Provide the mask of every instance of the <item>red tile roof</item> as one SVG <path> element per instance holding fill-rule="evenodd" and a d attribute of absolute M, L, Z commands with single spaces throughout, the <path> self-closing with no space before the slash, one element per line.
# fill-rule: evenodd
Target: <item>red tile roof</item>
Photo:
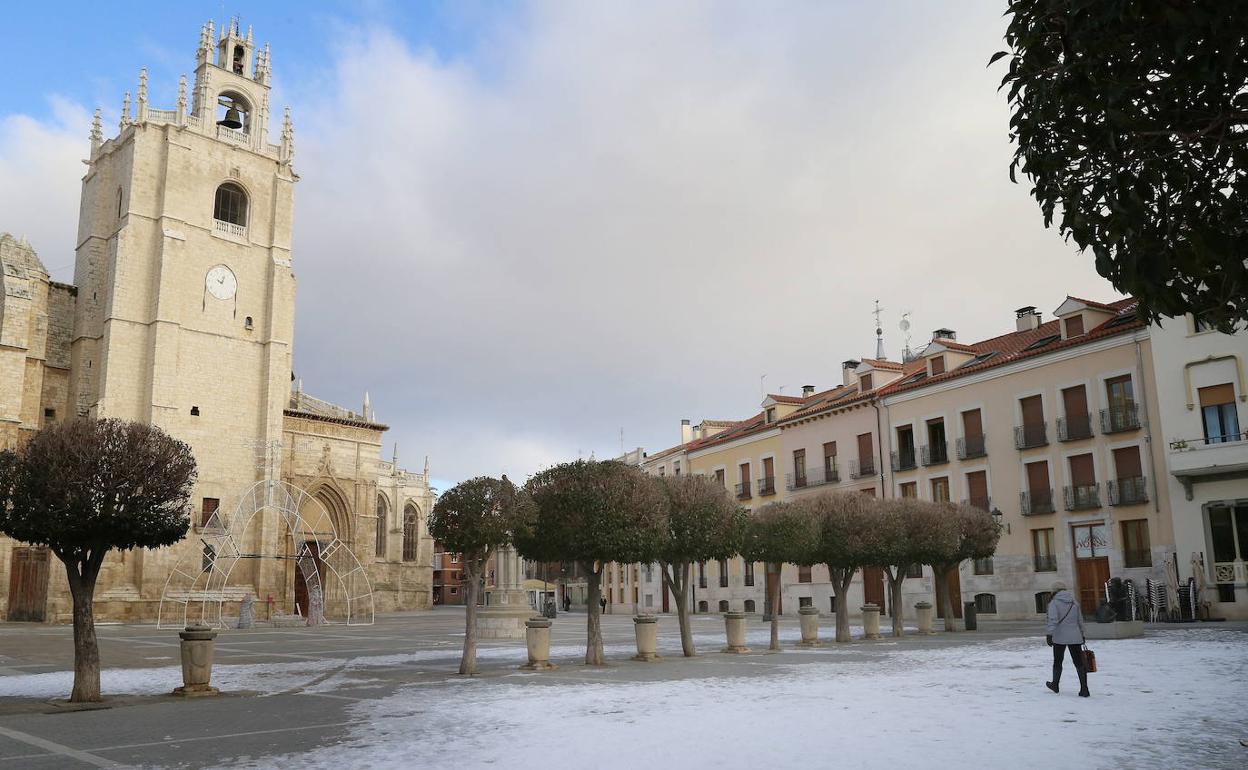
<path fill-rule="evenodd" d="M 892 361 L 877 359 L 866 358 L 860 363 L 867 364 L 878 369 L 902 370 L 905 366 L 901 363 Z"/>
<path fill-rule="evenodd" d="M 1109 312 L 1117 313 L 1119 308 L 1114 306 L 1126 301 L 1134 302 L 1134 299 L 1125 300 L 1111 304 L 1102 303 L 1068 295 L 1067 299 L 1080 302 L 1090 307 L 1100 309 Z"/>
<path fill-rule="evenodd" d="M 804 397 L 792 396 L 777 394 L 767 394 L 766 398 L 771 399 L 779 403 L 800 404 L 806 399 Z"/>

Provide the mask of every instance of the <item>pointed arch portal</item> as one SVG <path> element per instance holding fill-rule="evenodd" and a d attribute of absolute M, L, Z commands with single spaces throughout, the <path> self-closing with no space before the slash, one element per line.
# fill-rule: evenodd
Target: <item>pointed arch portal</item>
<path fill-rule="evenodd" d="M 202 553 L 186 550 L 167 579 L 158 614 L 158 628 L 179 628 L 195 621 L 225 629 L 224 608 L 256 592 L 255 582 L 264 561 L 292 562 L 296 605 L 311 624 L 320 622 L 370 626 L 375 620 L 371 584 L 362 565 L 340 534 L 334 515 L 322 501 L 322 494 L 312 495 L 283 481 L 260 481 L 243 495 L 233 513 L 228 516 L 218 509 L 198 533 L 203 546 Z M 261 535 L 269 511 L 276 515 L 276 522 L 286 532 Z M 242 563 L 256 563 L 257 569 L 235 569 Z"/>

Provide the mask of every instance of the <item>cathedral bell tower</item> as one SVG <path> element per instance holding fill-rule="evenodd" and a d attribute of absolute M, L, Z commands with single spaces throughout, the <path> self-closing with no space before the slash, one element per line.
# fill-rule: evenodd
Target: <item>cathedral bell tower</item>
<path fill-rule="evenodd" d="M 216 40 L 211 22 L 200 28 L 190 105 L 184 76 L 169 110 L 149 106 L 146 69 L 140 73 L 133 105 L 127 92 L 117 133 L 106 140 L 97 110 L 82 189 L 75 280 L 78 290 L 72 346 L 71 404 L 78 414 L 149 422 L 191 445 L 199 466 L 194 518 L 211 505 L 234 505 L 251 484 L 275 472 L 275 464 L 256 462 L 256 447 L 271 447 L 281 440 L 283 410 L 289 399 L 295 289 L 290 257 L 295 175 L 293 129 L 287 111 L 277 143 L 269 143 L 270 53 L 233 19 Z M 141 564 L 132 579 L 144 595 L 148 594 Z"/>

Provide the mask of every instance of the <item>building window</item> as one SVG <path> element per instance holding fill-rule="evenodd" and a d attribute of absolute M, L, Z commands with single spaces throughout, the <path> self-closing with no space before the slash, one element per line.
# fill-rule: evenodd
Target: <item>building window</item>
<path fill-rule="evenodd" d="M 190 416 L 200 416 L 200 410 L 197 405 L 193 405 L 190 410 Z"/>
<path fill-rule="evenodd" d="M 1241 440 L 1233 384 L 1227 383 L 1198 389 L 1198 395 L 1201 408 L 1205 441 L 1209 443 L 1220 443 Z"/>
<path fill-rule="evenodd" d="M 386 553 L 386 541 L 387 507 L 386 502 L 384 497 L 378 496 L 376 512 L 375 552 L 375 556 L 380 557 L 384 557 Z"/>
<path fill-rule="evenodd" d="M 719 587 L 728 587 L 728 562 L 725 558 L 718 561 L 719 581 Z"/>
<path fill-rule="evenodd" d="M 755 601 L 751 599 L 747 599 L 744 603 L 744 611 L 747 613 L 756 613 L 756 605 Z"/>
<path fill-rule="evenodd" d="M 718 612 L 725 613 L 729 611 L 729 602 L 726 600 L 719 600 L 718 605 Z"/>
<path fill-rule="evenodd" d="M 945 361 L 944 356 L 939 355 L 931 358 L 930 361 L 930 371 L 933 376 L 945 373 Z"/>
<path fill-rule="evenodd" d="M 653 583 L 653 565 L 648 563 L 644 567 L 645 582 L 649 583 Z"/>
<path fill-rule="evenodd" d="M 217 188 L 214 201 L 214 219 L 241 227 L 247 227 L 247 219 L 248 205 L 246 193 L 236 184 L 227 182 Z"/>
<path fill-rule="evenodd" d="M 201 573 L 207 573 L 212 571 L 215 561 L 216 550 L 211 544 L 205 543 L 203 545 L 201 561 Z"/>
<path fill-rule="evenodd" d="M 1033 565 L 1036 572 L 1052 572 L 1057 570 L 1056 556 L 1054 550 L 1054 528 L 1049 528 L 1032 530 Z"/>
<path fill-rule="evenodd" d="M 1207 312 L 1193 314 L 1193 325 L 1194 333 L 1206 332 L 1215 330 L 1215 325 L 1210 321 Z"/>
<path fill-rule="evenodd" d="M 1152 567 L 1150 543 L 1147 522 L 1144 518 L 1136 520 L 1128 520 L 1121 523 L 1123 542 L 1124 567 Z"/>
<path fill-rule="evenodd" d="M 406 562 L 416 561 L 417 557 L 417 512 L 414 506 L 409 505 L 404 509 L 402 559 Z M 456 554 L 452 556 L 452 562 L 458 562 L 460 555 Z"/>
<path fill-rule="evenodd" d="M 834 595 L 829 597 L 830 599 L 830 612 L 835 614 L 837 610 L 836 605 L 836 596 Z"/>
<path fill-rule="evenodd" d="M 987 558 L 975 559 L 974 562 L 974 575 L 994 575 L 992 556 Z"/>
<path fill-rule="evenodd" d="M 861 376 L 860 379 L 860 390 L 863 392 L 870 391 L 873 387 L 873 381 L 872 374 L 868 373 Z"/>
<path fill-rule="evenodd" d="M 747 560 L 744 564 L 744 586 L 751 587 L 755 585 L 755 570 L 754 563 Z"/>
<path fill-rule="evenodd" d="M 681 467 L 679 461 L 674 461 L 673 466 L 674 476 L 681 476 Z"/>
<path fill-rule="evenodd" d="M 1047 609 L 1052 596 L 1051 592 L 1045 591 L 1038 592 L 1034 595 L 1035 605 L 1035 612 L 1038 614 L 1043 614 L 1047 612 Z"/>
<path fill-rule="evenodd" d="M 653 594 L 645 594 L 645 608 L 653 608 Z"/>
<path fill-rule="evenodd" d="M 776 418 L 776 412 L 775 407 L 768 407 L 765 412 L 765 417 L 766 423 L 770 424 L 774 422 Z"/>
<path fill-rule="evenodd" d="M 705 613 L 709 612 L 709 606 L 707 600 L 700 600 L 698 603 L 698 613 Z"/>
<path fill-rule="evenodd" d="M 908 566 L 905 576 L 907 578 L 923 578 L 923 566 L 919 563 L 915 563 Z"/>
<path fill-rule="evenodd" d="M 799 607 L 809 607 L 813 606 L 813 597 L 808 596 L 799 597 Z"/>
<path fill-rule="evenodd" d="M 811 566 L 798 566 L 798 583 L 808 583 L 812 582 Z"/>
<path fill-rule="evenodd" d="M 1080 336 L 1084 334 L 1084 325 L 1082 315 L 1074 315 L 1064 320 L 1065 335 L 1067 339 Z"/>
<path fill-rule="evenodd" d="M 56 412 L 54 408 L 45 408 L 43 414 L 45 426 L 55 422 L 56 418 Z"/>
<path fill-rule="evenodd" d="M 707 583 L 705 566 L 706 566 L 704 561 L 698 563 L 698 587 L 703 589 L 707 588 Z"/>
<path fill-rule="evenodd" d="M 996 614 L 996 599 L 995 595 L 987 593 L 981 593 L 974 596 L 977 613 L 986 614 Z"/>
<path fill-rule="evenodd" d="M 912 499 L 918 497 L 917 488 L 917 482 L 905 482 L 900 485 L 900 496 L 903 498 L 908 498 Z"/>
<path fill-rule="evenodd" d="M 931 488 L 932 500 L 938 502 L 949 502 L 950 498 L 949 481 L 947 477 L 941 477 L 930 480 Z"/>
<path fill-rule="evenodd" d="M 457 595 L 458 593 L 458 588 L 456 587 L 451 587 L 450 590 L 450 594 L 453 595 Z"/>
<path fill-rule="evenodd" d="M 792 454 L 793 458 L 793 487 L 798 488 L 805 487 L 807 483 L 806 454 L 805 448 L 794 450 Z"/>
<path fill-rule="evenodd" d="M 116 215 L 118 220 L 122 219 L 123 211 L 123 189 L 119 187 L 117 191 L 116 202 Z"/>
<path fill-rule="evenodd" d="M 218 511 L 220 499 L 206 497 L 202 499 L 200 524 L 201 528 L 210 526 L 210 520 L 214 514 Z M 221 526 L 220 520 L 211 525 L 214 526 Z"/>
<path fill-rule="evenodd" d="M 715 470 L 715 477 L 717 481 L 721 487 L 726 487 L 725 478 L 725 469 L 720 468 Z"/>

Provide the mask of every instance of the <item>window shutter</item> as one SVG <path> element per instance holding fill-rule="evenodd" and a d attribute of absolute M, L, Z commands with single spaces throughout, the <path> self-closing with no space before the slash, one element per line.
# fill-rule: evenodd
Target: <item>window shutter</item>
<path fill-rule="evenodd" d="M 1233 403 L 1235 399 L 1234 388 L 1231 383 L 1222 384 L 1198 389 L 1199 402 L 1201 407 L 1214 406 Z"/>

